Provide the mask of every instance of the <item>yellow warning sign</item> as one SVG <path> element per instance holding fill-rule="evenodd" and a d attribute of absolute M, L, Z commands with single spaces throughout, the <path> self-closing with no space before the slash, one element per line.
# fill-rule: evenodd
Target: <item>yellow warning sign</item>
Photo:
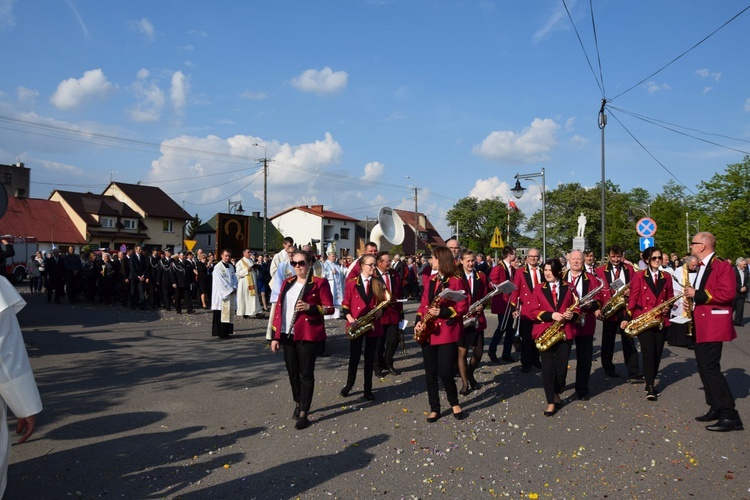
<path fill-rule="evenodd" d="M 496 227 L 490 244 L 490 247 L 500 249 L 504 248 L 504 244 L 499 227 Z"/>
<path fill-rule="evenodd" d="M 197 244 L 197 240 L 183 240 L 185 246 L 187 250 L 188 251 L 192 251 L 196 244 Z"/>

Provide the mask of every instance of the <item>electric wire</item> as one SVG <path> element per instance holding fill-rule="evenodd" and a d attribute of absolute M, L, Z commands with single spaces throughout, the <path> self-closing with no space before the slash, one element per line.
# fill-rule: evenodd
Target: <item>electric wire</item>
<path fill-rule="evenodd" d="M 596 26 L 593 9 L 593 0 L 589 0 L 592 26 L 598 64 L 599 72 L 599 77 L 601 84 L 602 95 L 606 96 L 602 67 L 597 35 Z"/>
<path fill-rule="evenodd" d="M 592 64 L 573 19 L 569 9 L 567 5 L 566 0 L 562 0 L 566 12 L 576 35 L 589 67 L 599 88 L 603 98 L 605 97 L 605 94 L 603 86 L 603 82 L 600 82 L 597 76 Z"/>

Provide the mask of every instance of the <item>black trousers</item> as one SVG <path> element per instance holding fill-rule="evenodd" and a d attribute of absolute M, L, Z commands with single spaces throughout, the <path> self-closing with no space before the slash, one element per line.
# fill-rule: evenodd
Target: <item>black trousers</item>
<path fill-rule="evenodd" d="M 739 414 L 735 408 L 735 402 L 727 381 L 721 370 L 720 364 L 723 345 L 722 342 L 695 343 L 695 353 L 698 372 L 704 387 L 706 403 L 713 409 L 718 410 L 721 419 L 739 419 Z"/>
<path fill-rule="evenodd" d="M 520 321 L 519 331 L 521 340 L 521 362 L 523 366 L 534 365 L 539 364 L 540 360 L 540 354 L 532 337 L 533 323 L 534 322 L 522 319 Z"/>
<path fill-rule="evenodd" d="M 743 325 L 744 313 L 745 295 L 741 295 L 734 299 L 733 310 L 734 312 L 733 321 L 735 325 L 739 326 Z"/>
<path fill-rule="evenodd" d="M 130 281 L 130 304 L 131 308 L 135 308 L 137 304 L 141 307 L 146 307 L 145 288 L 147 285 L 145 281 L 141 281 L 137 279 Z"/>
<path fill-rule="evenodd" d="M 442 382 L 448 401 L 451 406 L 455 406 L 459 404 L 457 387 L 456 387 L 453 370 L 454 362 L 457 358 L 457 343 L 450 343 L 438 345 L 422 344 L 422 351 L 430 411 L 440 413 L 440 402 L 438 377 Z"/>
<path fill-rule="evenodd" d="M 351 389 L 355 383 L 360 359 L 362 355 L 362 347 L 364 343 L 364 393 L 372 393 L 372 382 L 374 367 L 374 363 L 379 337 L 371 337 L 364 334 L 359 337 L 350 341 L 349 363 L 346 386 Z"/>
<path fill-rule="evenodd" d="M 159 306 L 160 285 L 155 282 L 151 280 L 148 285 L 148 290 L 149 300 L 151 307 L 155 309 Z"/>
<path fill-rule="evenodd" d="M 548 404 L 554 404 L 554 394 L 560 394 L 565 388 L 568 364 L 571 348 L 572 341 L 559 341 L 546 351 L 540 353 L 542 368 L 542 379 L 546 400 Z"/>
<path fill-rule="evenodd" d="M 588 387 L 592 365 L 593 349 L 593 345 L 594 336 L 575 336 L 576 358 L 576 370 L 575 391 L 580 396 L 589 396 L 589 391 Z"/>
<path fill-rule="evenodd" d="M 164 307 L 167 311 L 171 310 L 171 298 L 173 294 L 173 289 L 171 285 L 167 284 L 166 285 L 162 284 L 161 289 L 161 299 L 163 303 Z"/>
<path fill-rule="evenodd" d="M 64 288 L 65 282 L 60 278 L 50 278 L 47 288 L 47 301 L 50 302 L 51 301 L 53 290 L 55 297 L 55 303 L 59 303 L 61 298 L 64 293 Z"/>
<path fill-rule="evenodd" d="M 603 321 L 603 332 L 601 352 L 601 362 L 602 366 L 606 372 L 614 371 L 615 367 L 613 361 L 616 339 L 618 332 L 620 335 L 625 365 L 626 365 L 629 377 L 637 375 L 639 370 L 638 354 L 634 339 L 626 335 L 619 325 L 619 321 Z"/>
<path fill-rule="evenodd" d="M 384 370 L 389 368 L 393 368 L 393 359 L 398 347 L 399 341 L 399 335 L 398 324 L 391 324 L 387 325 L 382 325 L 385 333 L 382 337 L 378 337 L 377 354 L 377 365 L 380 370 Z"/>
<path fill-rule="evenodd" d="M 193 312 L 192 298 L 190 294 L 190 289 L 186 287 L 177 287 L 175 290 L 175 308 L 177 313 L 181 313 L 182 309 L 182 303 L 184 298 L 187 309 L 188 314 L 189 313 Z"/>
<path fill-rule="evenodd" d="M 504 329 L 502 329 L 504 314 L 497 314 L 498 326 L 494 332 L 488 348 L 488 353 L 496 355 L 496 350 L 502 339 L 503 341 L 503 350 L 501 356 L 506 358 L 511 356 L 514 336 L 515 332 L 513 328 L 513 318 L 510 314 L 510 310 L 509 310 L 506 324 Z"/>
<path fill-rule="evenodd" d="M 643 372 L 646 386 L 654 386 L 655 377 L 658 372 L 666 338 L 665 330 L 659 330 L 658 327 L 644 331 L 638 335 L 641 348 Z"/>
<path fill-rule="evenodd" d="M 309 412 L 314 392 L 314 372 L 315 364 L 320 342 L 308 341 L 295 341 L 282 336 L 280 342 L 283 348 L 284 355 L 284 359 L 289 377 L 294 402 L 299 405 L 300 411 L 305 412 Z"/>

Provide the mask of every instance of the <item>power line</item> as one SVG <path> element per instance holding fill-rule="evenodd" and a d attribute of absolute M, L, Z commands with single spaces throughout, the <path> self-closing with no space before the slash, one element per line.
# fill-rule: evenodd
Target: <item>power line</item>
<path fill-rule="evenodd" d="M 565 0 L 561 0 L 564 6 L 569 19 L 576 35 L 589 67 L 593 75 L 603 97 L 605 97 L 605 93 L 604 89 L 603 84 L 598 78 L 585 48 L 579 33 L 575 24 L 573 20 L 569 9 Z"/>
<path fill-rule="evenodd" d="M 596 28 L 596 24 L 594 19 L 593 4 L 593 0 L 589 0 L 590 6 L 590 12 L 591 16 L 592 28 L 594 39 L 598 64 L 599 70 L 599 77 L 601 84 L 602 95 L 605 96 L 606 94 L 604 86 L 604 82 L 599 48 L 598 44 L 598 40 Z"/>
<path fill-rule="evenodd" d="M 215 204 L 221 202 L 225 201 L 226 199 L 230 199 L 241 192 L 257 180 L 262 172 L 261 170 L 254 178 L 250 180 L 247 184 L 237 191 L 227 196 L 223 196 L 219 199 L 215 201 L 204 203 L 194 203 L 186 201 L 184 202 L 191 205 L 196 206 L 206 206 Z M 230 182 L 234 182 L 237 180 L 235 180 Z"/>
<path fill-rule="evenodd" d="M 651 74 L 634 85 L 614 97 L 610 101 L 614 100 L 642 84 L 665 69 L 672 64 L 700 45 L 737 18 L 749 9 L 750 9 L 750 4 L 731 18 L 691 47 Z"/>

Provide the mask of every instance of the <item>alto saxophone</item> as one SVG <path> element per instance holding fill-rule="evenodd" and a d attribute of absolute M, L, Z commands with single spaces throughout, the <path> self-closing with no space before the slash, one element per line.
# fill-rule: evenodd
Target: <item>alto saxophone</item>
<path fill-rule="evenodd" d="M 655 327 L 661 330 L 664 325 L 664 315 L 672 306 L 676 301 L 683 297 L 684 294 L 679 294 L 656 306 L 654 308 L 629 322 L 624 330 L 627 335 L 634 338 L 644 331 Z"/>
<path fill-rule="evenodd" d="M 689 320 L 687 324 L 687 336 L 690 337 L 694 336 L 692 316 L 692 308 L 693 302 L 689 297 L 684 297 L 683 311 L 682 315 Z M 689 276 L 690 271 L 687 263 L 682 266 L 682 278 L 683 276 L 682 285 L 683 289 L 691 286 Z"/>
<path fill-rule="evenodd" d="M 354 320 L 356 321 L 346 326 L 345 331 L 349 339 L 353 340 L 374 329 L 374 322 L 376 313 L 389 305 L 391 296 L 386 289 L 385 295 L 385 299 L 379 303 L 370 311 L 363 316 Z"/>
<path fill-rule="evenodd" d="M 429 310 L 439 306 L 442 300 L 440 296 L 436 296 L 419 322 L 415 327 L 415 331 L 414 338 L 417 343 L 424 344 L 428 342 L 429 338 L 434 332 L 436 328 L 436 321 L 437 317 L 429 313 Z M 418 332 L 417 325 L 422 325 L 421 331 Z"/>
<path fill-rule="evenodd" d="M 628 299 L 625 295 L 626 291 L 630 289 L 630 282 L 629 282 L 614 294 L 602 309 L 600 318 L 604 320 L 608 319 L 621 309 L 626 306 Z"/>
<path fill-rule="evenodd" d="M 541 336 L 535 340 L 535 345 L 540 352 L 546 351 L 560 341 L 565 340 L 566 336 L 564 326 L 567 321 L 563 319 L 564 320 L 556 321 L 545 329 Z M 574 293 L 574 302 L 565 312 L 572 312 L 572 311 L 579 306 L 579 298 Z"/>

